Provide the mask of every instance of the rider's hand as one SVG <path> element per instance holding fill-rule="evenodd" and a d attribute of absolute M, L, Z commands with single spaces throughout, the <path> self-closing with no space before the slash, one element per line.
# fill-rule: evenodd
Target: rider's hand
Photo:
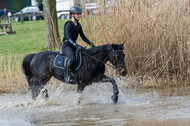
<path fill-rule="evenodd" d="M 90 45 L 91 47 L 95 47 L 95 46 L 92 42 Z"/>

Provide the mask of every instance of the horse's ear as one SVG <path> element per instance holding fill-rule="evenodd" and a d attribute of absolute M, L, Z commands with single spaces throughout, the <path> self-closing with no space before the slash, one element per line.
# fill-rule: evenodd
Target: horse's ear
<path fill-rule="evenodd" d="M 124 43 L 126 42 L 123 42 L 123 43 L 119 45 L 119 49 L 123 50 L 124 48 Z"/>
<path fill-rule="evenodd" d="M 112 44 L 112 48 L 115 50 L 116 49 L 116 45 L 114 44 Z"/>
<path fill-rule="evenodd" d="M 125 41 L 123 41 L 122 46 L 124 46 Z"/>
<path fill-rule="evenodd" d="M 121 43 L 123 44 L 112 44 L 112 48 L 115 50 L 123 50 L 124 48 L 124 43 L 126 42 Z"/>

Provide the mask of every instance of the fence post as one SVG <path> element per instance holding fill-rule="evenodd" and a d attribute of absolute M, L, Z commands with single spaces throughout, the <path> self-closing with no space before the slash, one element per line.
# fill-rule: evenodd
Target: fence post
<path fill-rule="evenodd" d="M 23 13 L 22 15 L 21 13 L 20 18 L 21 23 L 23 23 L 24 19 Z"/>

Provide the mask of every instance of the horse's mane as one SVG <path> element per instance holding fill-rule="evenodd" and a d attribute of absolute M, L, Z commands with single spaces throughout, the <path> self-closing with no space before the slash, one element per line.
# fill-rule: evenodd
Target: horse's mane
<path fill-rule="evenodd" d="M 94 55 L 100 52 L 105 52 L 113 50 L 123 50 L 123 45 L 113 44 L 107 44 L 98 46 L 88 49 L 87 50 L 88 54 L 93 55 Z"/>
<path fill-rule="evenodd" d="M 91 48 L 87 50 L 88 54 L 93 55 L 94 55 L 100 52 L 107 52 L 108 50 L 112 50 L 112 48 L 111 44 L 105 44 L 107 45 L 102 45 Z"/>

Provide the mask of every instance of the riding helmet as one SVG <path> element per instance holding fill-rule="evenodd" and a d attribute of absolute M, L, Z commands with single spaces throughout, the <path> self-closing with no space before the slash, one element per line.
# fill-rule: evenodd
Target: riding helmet
<path fill-rule="evenodd" d="M 78 6 L 72 6 L 69 11 L 70 15 L 72 14 L 81 13 L 82 13 L 82 9 Z"/>

